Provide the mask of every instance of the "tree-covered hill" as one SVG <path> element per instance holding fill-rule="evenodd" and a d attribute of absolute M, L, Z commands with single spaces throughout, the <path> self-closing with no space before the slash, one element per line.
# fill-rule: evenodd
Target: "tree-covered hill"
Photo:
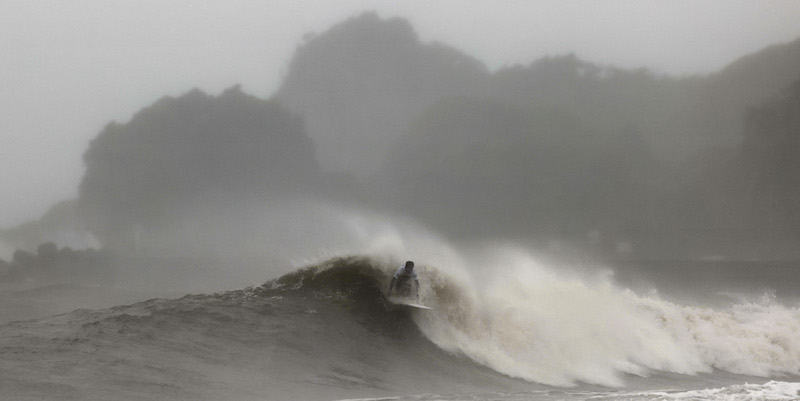
<path fill-rule="evenodd" d="M 109 123 L 91 144 L 84 157 L 87 169 L 79 190 L 78 215 L 106 248 L 128 248 L 146 241 L 168 244 L 173 239 L 198 233 L 198 223 L 215 229 L 230 223 L 222 217 L 229 210 L 249 210 L 241 201 L 269 204 L 274 198 L 324 197 L 358 209 L 364 205 L 414 216 L 433 229 L 461 238 L 483 237 L 562 238 L 575 241 L 628 242 L 643 253 L 700 255 L 721 243 L 746 243 L 754 229 L 775 240 L 794 237 L 800 222 L 795 141 L 797 111 L 794 95 L 797 83 L 778 97 L 768 98 L 798 79 L 800 40 L 746 56 L 722 71 L 706 76 L 668 77 L 642 69 L 624 69 L 594 64 L 571 55 L 548 57 L 531 63 L 490 71 L 479 61 L 443 44 L 422 42 L 409 22 L 368 13 L 347 20 L 318 35 L 309 35 L 295 52 L 281 86 L 270 100 L 257 99 L 234 88 L 214 97 L 195 90 L 177 98 L 166 97 L 138 112 L 129 123 Z M 246 212 L 240 212 L 237 225 L 249 219 Z"/>
<path fill-rule="evenodd" d="M 575 114 L 552 108 L 524 108 L 492 99 L 451 98 L 432 107 L 416 121 L 407 138 L 393 149 L 377 181 L 385 187 L 386 201 L 445 228 L 454 236 L 585 236 L 589 230 L 618 230 L 624 227 L 642 225 L 641 216 L 630 212 L 644 202 L 650 182 L 658 173 L 656 169 L 657 160 L 650 154 L 646 143 L 633 131 L 612 132 L 587 125 Z"/>
<path fill-rule="evenodd" d="M 297 49 L 276 97 L 293 111 L 305 116 L 309 135 L 317 142 L 319 160 L 324 167 L 334 171 L 347 171 L 361 177 L 373 173 L 385 156 L 389 145 L 405 133 L 410 122 L 428 106 L 444 96 L 479 92 L 489 74 L 484 65 L 475 59 L 439 43 L 422 44 L 408 21 L 400 19 L 383 20 L 374 13 L 367 13 L 342 22 L 323 34 L 311 37 Z"/>
<path fill-rule="evenodd" d="M 266 101 L 245 94 L 233 87 L 216 97 L 194 90 L 178 98 L 166 97 L 140 111 L 127 124 L 111 123 L 92 141 L 84 156 L 86 172 L 80 186 L 80 210 L 90 230 L 107 246 L 129 246 L 138 232 L 150 232 L 180 222 L 189 211 L 204 208 L 213 213 L 231 199 L 258 198 L 307 190 L 320 182 L 319 171 L 314 155 L 314 145 L 305 133 L 301 118 L 287 111 L 275 101 Z"/>

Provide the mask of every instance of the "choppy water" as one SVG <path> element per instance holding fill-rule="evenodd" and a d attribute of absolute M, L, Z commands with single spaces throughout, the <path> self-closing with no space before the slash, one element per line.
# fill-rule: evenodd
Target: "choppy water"
<path fill-rule="evenodd" d="M 80 310 L 41 319 L 6 322 L 0 326 L 0 398 L 19 400 L 117 400 L 307 400 L 322 399 L 495 400 L 800 400 L 800 308 L 773 296 L 744 299 L 712 308 L 664 300 L 655 294 L 634 292 L 603 276 L 590 277 L 553 271 L 522 254 L 506 255 L 503 265 L 480 277 L 460 274 L 456 269 L 420 264 L 422 302 L 436 308 L 432 311 L 416 311 L 388 304 L 383 296 L 393 265 L 367 257 L 338 258 L 282 276 L 263 285 L 241 290 L 145 301 L 106 309 Z"/>

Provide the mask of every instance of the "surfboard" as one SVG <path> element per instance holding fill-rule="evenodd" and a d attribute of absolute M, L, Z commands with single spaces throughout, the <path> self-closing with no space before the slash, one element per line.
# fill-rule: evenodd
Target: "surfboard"
<path fill-rule="evenodd" d="M 406 306 L 418 309 L 427 310 L 432 310 L 433 308 L 423 305 L 406 298 L 398 297 L 392 297 L 387 298 L 392 304 Z"/>

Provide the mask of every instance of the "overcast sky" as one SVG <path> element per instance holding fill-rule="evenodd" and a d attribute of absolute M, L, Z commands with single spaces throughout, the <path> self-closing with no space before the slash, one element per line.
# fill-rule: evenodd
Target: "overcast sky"
<path fill-rule="evenodd" d="M 195 87 L 214 94 L 237 83 L 247 92 L 266 98 L 275 90 L 295 48 L 305 33 L 323 31 L 339 21 L 372 9 L 384 17 L 398 16 L 410 19 L 423 41 L 441 41 L 480 59 L 493 69 L 519 63 L 526 64 L 543 56 L 573 53 L 587 61 L 624 67 L 646 67 L 665 74 L 682 75 L 712 72 L 741 56 L 773 44 L 800 38 L 800 1 L 670 0 L 588 1 L 364 0 L 251 0 L 94 0 L 0 0 L 0 175 L 0 227 L 8 227 L 39 216 L 54 202 L 75 197 L 83 171 L 82 156 L 90 141 L 109 121 L 127 122 L 136 111 L 165 95 L 179 95 Z"/>

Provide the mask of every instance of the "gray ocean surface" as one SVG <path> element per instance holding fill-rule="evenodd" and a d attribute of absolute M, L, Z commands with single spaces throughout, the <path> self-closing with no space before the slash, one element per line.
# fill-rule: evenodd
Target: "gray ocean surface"
<path fill-rule="evenodd" d="M 431 266 L 421 266 L 421 301 L 435 310 L 423 311 L 390 304 L 383 295 L 394 266 L 363 256 L 331 259 L 260 285 L 239 290 L 161 298 L 106 308 L 82 309 L 25 320 L 7 311 L 0 327 L 0 399 L 23 400 L 501 400 L 800 400 L 800 310 L 795 289 L 797 265 L 786 263 L 672 262 L 670 277 L 659 277 L 666 268 L 662 262 L 618 264 L 618 272 L 612 279 L 556 273 L 525 260 L 487 279 L 474 280 Z M 105 294 L 107 302 L 143 296 L 100 286 L 59 285 L 0 292 L 5 310 L 36 299 L 72 298 L 82 293 Z M 650 283 L 671 281 L 669 292 L 657 292 Z"/>

